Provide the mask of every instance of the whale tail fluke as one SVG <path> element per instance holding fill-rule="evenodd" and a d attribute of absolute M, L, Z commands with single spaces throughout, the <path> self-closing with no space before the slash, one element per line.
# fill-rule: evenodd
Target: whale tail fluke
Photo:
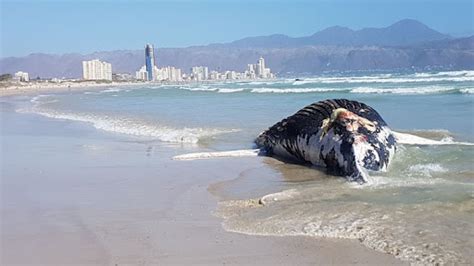
<path fill-rule="evenodd" d="M 258 156 L 262 154 L 262 151 L 259 149 L 249 149 L 245 150 L 237 150 L 229 151 L 213 152 L 209 152 L 191 153 L 179 155 L 173 157 L 173 160 L 191 160 L 210 159 L 214 158 L 233 157 L 254 157 Z"/>
<path fill-rule="evenodd" d="M 441 140 L 435 140 L 429 139 L 406 133 L 402 133 L 393 131 L 392 132 L 396 139 L 397 143 L 401 144 L 412 145 L 462 145 L 473 146 L 474 144 L 474 143 L 468 142 L 458 142 L 454 141 L 450 138 L 446 138 Z"/>

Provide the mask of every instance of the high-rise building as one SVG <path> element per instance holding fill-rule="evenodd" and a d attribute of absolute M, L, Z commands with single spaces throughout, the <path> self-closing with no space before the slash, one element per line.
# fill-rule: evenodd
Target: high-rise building
<path fill-rule="evenodd" d="M 220 77 L 220 73 L 216 71 L 211 71 L 209 74 L 209 79 L 212 80 L 218 80 Z"/>
<path fill-rule="evenodd" d="M 248 65 L 248 69 L 246 73 L 247 78 L 252 78 L 250 79 L 257 78 L 264 78 L 262 79 L 274 78 L 274 76 L 271 72 L 270 68 L 266 68 L 265 65 L 265 61 L 263 57 L 260 57 L 257 63 L 258 64 L 250 64 Z"/>
<path fill-rule="evenodd" d="M 158 69 L 155 65 L 153 68 L 153 80 L 156 81 L 182 81 L 182 76 L 181 69 L 169 66 L 161 68 Z M 140 68 L 140 70 L 136 72 L 136 79 L 139 80 L 148 80 L 148 73 L 146 70 L 146 65 L 145 65 Z"/>
<path fill-rule="evenodd" d="M 237 73 L 234 71 L 226 71 L 226 79 L 231 79 L 229 80 L 237 79 Z"/>
<path fill-rule="evenodd" d="M 147 74 L 147 80 L 149 81 L 153 81 L 154 79 L 154 68 L 155 64 L 154 51 L 153 45 L 149 44 L 147 44 L 145 48 L 145 63 Z"/>
<path fill-rule="evenodd" d="M 245 72 L 245 78 L 251 79 L 255 79 L 256 77 L 255 68 L 256 70 L 256 64 L 248 64 L 248 67 L 246 71 Z"/>
<path fill-rule="evenodd" d="M 193 79 L 196 80 L 200 81 L 201 80 L 205 80 L 209 79 L 209 72 L 208 67 L 200 66 L 194 66 L 196 67 L 192 67 L 191 72 Z"/>
<path fill-rule="evenodd" d="M 148 81 L 149 79 L 149 72 L 147 69 L 146 65 L 143 65 L 136 73 L 136 79 L 139 80 Z M 151 81 L 157 80 L 161 80 L 159 73 L 159 69 L 155 66 L 153 66 L 152 75 L 153 80 Z"/>
<path fill-rule="evenodd" d="M 157 73 L 157 79 L 161 81 L 181 81 L 182 79 L 181 69 L 178 69 L 174 67 L 168 66 L 166 67 L 160 68 Z"/>
<path fill-rule="evenodd" d="M 96 59 L 94 60 L 88 61 L 84 61 L 82 62 L 83 68 L 83 79 L 88 80 L 112 80 L 112 67 L 110 63 L 100 61 L 100 60 Z"/>
<path fill-rule="evenodd" d="M 263 57 L 260 57 L 257 64 L 257 74 L 260 78 L 264 77 L 265 71 L 265 59 L 264 61 Z"/>

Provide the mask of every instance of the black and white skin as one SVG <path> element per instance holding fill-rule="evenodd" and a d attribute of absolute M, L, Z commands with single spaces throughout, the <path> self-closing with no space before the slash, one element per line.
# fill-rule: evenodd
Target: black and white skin
<path fill-rule="evenodd" d="M 273 156 L 301 163 L 307 163 L 326 168 L 329 174 L 344 176 L 350 181 L 365 183 L 368 176 L 366 171 L 386 171 L 396 149 L 396 140 L 393 133 L 381 116 L 372 108 L 364 103 L 343 99 L 336 99 L 317 102 L 303 108 L 294 114 L 277 123 L 259 135 L 255 141 L 258 147 L 268 156 Z"/>

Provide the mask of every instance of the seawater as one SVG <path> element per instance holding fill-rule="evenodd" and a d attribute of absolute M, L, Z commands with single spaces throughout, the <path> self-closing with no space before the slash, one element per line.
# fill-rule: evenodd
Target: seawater
<path fill-rule="evenodd" d="M 178 85 L 145 84 L 127 87 L 112 87 L 101 90 L 35 96 L 27 101 L 19 101 L 17 111 L 34 113 L 54 118 L 82 122 L 124 138 L 144 139 L 160 143 L 171 142 L 180 144 L 175 152 L 244 149 L 253 147 L 253 140 L 259 133 L 283 118 L 314 102 L 326 99 L 343 98 L 361 101 L 375 108 L 394 130 L 446 142 L 474 142 L 474 71 L 452 71 L 454 72 L 361 74 L 335 74 L 295 79 L 280 79 L 264 81 L 221 82 Z M 262 160 L 262 168 L 246 171 L 227 184 L 221 184 L 212 191 L 222 199 L 215 214 L 223 218 L 223 227 L 228 230 L 241 233 L 263 235 L 302 235 L 320 237 L 357 239 L 367 247 L 391 254 L 401 259 L 415 263 L 463 263 L 472 264 L 474 244 L 474 158 L 474 147 L 466 145 L 399 145 L 394 161 L 386 173 L 371 173 L 371 182 L 363 186 L 347 183 L 344 179 L 327 175 L 320 169 L 288 164 L 271 159 Z M 251 193 L 242 192 L 247 188 Z"/>

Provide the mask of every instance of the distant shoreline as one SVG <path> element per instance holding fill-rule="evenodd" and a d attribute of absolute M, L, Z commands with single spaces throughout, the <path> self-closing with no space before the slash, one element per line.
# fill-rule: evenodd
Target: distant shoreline
<path fill-rule="evenodd" d="M 202 81 L 192 81 L 146 82 L 139 81 L 119 82 L 111 82 L 81 81 L 80 82 L 68 81 L 58 83 L 48 82 L 40 82 L 6 83 L 0 83 L 0 97 L 7 96 L 24 95 L 28 95 L 40 93 L 50 93 L 82 91 L 97 89 L 114 86 L 129 86 L 152 85 L 177 85 L 200 84 L 208 84 L 224 82 L 230 82 L 226 80 L 204 80 Z M 263 82 L 268 81 L 268 79 L 255 79 L 250 80 L 246 79 L 241 79 L 239 80 L 232 80 L 232 82 L 250 82 L 254 81 Z"/>
<path fill-rule="evenodd" d="M 124 86 L 131 85 L 139 83 L 125 82 L 99 83 L 93 82 L 80 82 L 82 83 L 74 82 L 50 83 L 23 83 L 9 84 L 5 87 L 0 87 L 0 97 L 6 96 L 23 95 L 27 95 L 48 92 L 56 92 L 79 91 L 88 90 L 96 88 L 101 88 L 109 86 Z"/>

